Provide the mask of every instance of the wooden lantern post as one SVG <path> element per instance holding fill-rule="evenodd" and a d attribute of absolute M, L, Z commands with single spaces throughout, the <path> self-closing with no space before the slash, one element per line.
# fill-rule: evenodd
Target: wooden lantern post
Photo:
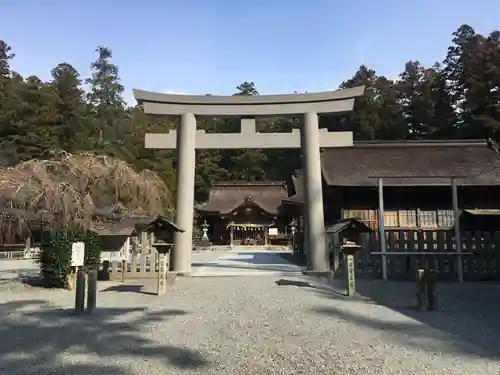
<path fill-rule="evenodd" d="M 174 234 L 177 232 L 183 232 L 184 230 L 176 226 L 175 224 L 163 217 L 160 216 L 145 227 L 143 232 L 151 233 L 154 239 L 152 242 L 152 246 L 157 252 L 158 265 L 157 288 L 157 295 L 165 295 L 167 288 L 167 286 L 173 283 L 177 275 L 175 272 L 170 272 L 170 257 L 172 249 L 174 246 Z"/>
<path fill-rule="evenodd" d="M 373 231 L 363 223 L 353 218 L 348 218 L 339 221 L 326 229 L 326 233 L 334 236 L 334 243 L 340 244 L 340 246 L 334 244 L 333 253 L 333 270 L 335 275 L 339 261 L 337 249 L 340 247 L 340 251 L 345 255 L 345 260 L 344 267 L 345 265 L 346 286 L 347 296 L 352 296 L 356 294 L 355 265 L 355 255 L 362 247 L 360 244 L 360 237 L 362 233 L 369 233 Z"/>

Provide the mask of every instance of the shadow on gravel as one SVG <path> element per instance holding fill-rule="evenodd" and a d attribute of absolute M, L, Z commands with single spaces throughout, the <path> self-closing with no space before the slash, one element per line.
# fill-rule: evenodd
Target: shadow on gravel
<path fill-rule="evenodd" d="M 313 309 L 318 313 L 341 319 L 363 327 L 385 331 L 408 344 L 424 350 L 439 353 L 455 353 L 492 359 L 496 360 L 500 359 L 500 283 L 443 283 L 438 285 L 438 311 L 419 311 L 415 310 L 416 286 L 409 282 L 385 282 L 381 280 L 359 280 L 357 284 L 357 295 L 353 297 L 342 296 L 343 289 L 337 288 L 341 292 L 335 292 L 325 289 L 315 291 L 320 295 L 340 302 L 336 305 L 328 304 Z M 336 281 L 336 286 L 341 286 L 342 282 Z M 393 310 L 388 315 L 388 309 Z"/>
<path fill-rule="evenodd" d="M 276 254 L 278 255 L 286 260 L 291 263 L 296 265 L 300 267 L 306 267 L 306 262 L 305 255 L 299 253 L 285 252 L 284 252 Z"/>
<path fill-rule="evenodd" d="M 311 283 L 303 281 L 282 279 L 275 281 L 275 283 L 278 286 L 293 286 L 297 287 L 314 288 L 314 287 Z"/>
<path fill-rule="evenodd" d="M 233 255 L 240 256 L 233 258 L 225 258 L 224 261 L 235 261 L 243 263 L 257 264 L 268 265 L 280 265 L 284 264 L 283 259 L 287 259 L 280 255 L 285 254 L 289 254 L 284 252 L 276 252 L 270 251 L 268 252 L 239 252 Z"/>
<path fill-rule="evenodd" d="M 287 271 L 285 272 L 295 271 L 300 272 L 300 270 L 293 266 L 287 265 L 266 265 L 250 266 L 234 264 L 198 263 L 193 263 L 191 267 L 217 268 L 224 269 L 236 269 L 262 271 L 278 271 L 276 272 Z"/>
<path fill-rule="evenodd" d="M 204 367 L 208 363 L 199 353 L 183 348 L 167 345 L 158 345 L 140 335 L 141 326 L 173 318 L 187 313 L 179 310 L 167 310 L 151 312 L 141 308 L 100 308 L 92 315 L 75 316 L 72 310 L 59 309 L 42 300 L 12 301 L 0 305 L 0 373 L 4 375 L 44 373 L 59 375 L 67 374 L 134 375 L 139 373 L 130 369 L 130 363 L 120 363 L 120 359 L 131 357 L 136 363 L 153 358 L 161 361 L 170 366 L 180 369 L 190 369 Z M 147 368 L 138 364 L 137 368 L 142 368 L 141 375 Z"/>
<path fill-rule="evenodd" d="M 152 292 L 146 291 L 144 285 L 136 284 L 122 284 L 118 285 L 115 285 L 104 289 L 99 292 L 116 292 L 120 293 L 124 292 L 131 293 L 143 294 L 148 295 L 157 296 L 157 294 Z"/>

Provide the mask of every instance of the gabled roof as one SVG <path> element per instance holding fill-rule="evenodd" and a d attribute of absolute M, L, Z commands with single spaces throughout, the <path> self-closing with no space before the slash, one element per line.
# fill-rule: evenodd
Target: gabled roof
<path fill-rule="evenodd" d="M 227 214 L 243 204 L 248 203 L 252 203 L 258 206 L 263 210 L 270 214 L 277 214 L 280 205 L 287 195 L 284 182 L 266 181 L 234 181 L 214 184 L 210 192 L 208 202 L 196 208 L 199 212 L 210 213 Z"/>
<path fill-rule="evenodd" d="M 423 186 L 450 185 L 450 177 L 456 177 L 458 185 L 469 186 L 500 185 L 500 156 L 488 148 L 485 141 L 469 140 L 461 141 L 416 141 L 394 142 L 359 142 L 353 147 L 325 149 L 322 154 L 322 168 L 324 179 L 329 186 L 376 186 L 378 177 L 384 178 L 384 186 Z"/>
<path fill-rule="evenodd" d="M 118 221 L 98 221 L 92 223 L 92 230 L 100 236 L 131 236 L 137 234 L 137 227 L 142 224 L 147 223 L 151 221 L 151 219 L 140 217 L 125 217 Z"/>
<path fill-rule="evenodd" d="M 358 233 L 369 233 L 374 231 L 365 224 L 358 220 L 354 218 L 345 218 L 347 219 L 342 219 L 327 227 L 326 230 L 327 233 L 340 233 L 346 229 L 350 227 L 351 229 L 355 229 Z"/>
<path fill-rule="evenodd" d="M 162 216 L 158 216 L 157 218 L 150 222 L 143 225 L 141 229 L 147 232 L 153 232 L 157 230 L 161 230 L 165 229 L 170 230 L 174 232 L 184 232 L 185 230 L 179 227 L 174 223 L 166 218 Z"/>

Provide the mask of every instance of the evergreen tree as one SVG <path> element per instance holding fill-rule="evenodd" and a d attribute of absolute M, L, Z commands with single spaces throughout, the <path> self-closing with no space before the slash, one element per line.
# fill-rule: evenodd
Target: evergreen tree
<path fill-rule="evenodd" d="M 57 148 L 72 152 L 84 150 L 116 157 L 130 163 L 139 169 L 151 169 L 162 177 L 171 189 L 175 189 L 175 153 L 171 150 L 149 150 L 144 148 L 144 136 L 146 132 L 159 133 L 176 128 L 179 119 L 150 119 L 139 105 L 128 109 L 123 97 L 124 88 L 121 83 L 118 66 L 113 63 L 111 49 L 104 47 L 97 48 L 97 59 L 90 64 L 92 75 L 85 82 L 90 90 L 85 94 L 79 74 L 69 63 L 61 63 L 52 70 L 50 82 L 44 82 L 35 76 L 25 78 L 13 71 L 11 65 L 14 54 L 11 47 L 0 39 L 0 166 L 9 166 L 33 158 L 46 157 L 48 152 Z M 353 112 L 345 115 L 320 117 L 320 126 L 335 130 L 353 130 L 355 140 L 454 138 L 492 138 L 494 142 L 500 141 L 500 32 L 494 30 L 487 35 L 479 35 L 470 25 L 461 25 L 454 34 L 444 62 L 426 68 L 414 60 L 405 65 L 399 79 L 395 82 L 377 74 L 375 70 L 365 65 L 360 66 L 353 76 L 342 83 L 339 88 L 345 88 L 366 85 L 365 96 L 357 99 Z M 287 149 L 265 150 L 252 149 L 248 150 L 199 150 L 196 159 L 196 197 L 198 201 L 206 199 L 212 183 L 223 180 L 286 180 L 294 169 L 300 168 L 300 150 Z M 256 120 L 257 132 L 288 132 L 301 126 L 300 118 L 289 116 L 279 116 L 275 118 L 260 118 Z M 199 119 L 198 127 L 208 132 L 227 133 L 240 132 L 240 119 L 222 118 Z M 245 81 L 237 87 L 235 95 L 260 95 L 252 81 Z"/>
<path fill-rule="evenodd" d="M 125 109 L 125 102 L 123 96 L 124 88 L 120 81 L 118 67 L 111 62 L 112 54 L 111 49 L 104 47 L 98 47 L 96 51 L 99 54 L 97 60 L 91 63 L 92 76 L 85 81 L 90 86 L 90 91 L 87 96 L 89 102 L 92 106 L 92 110 L 94 117 L 92 123 L 87 123 L 93 127 L 88 129 L 94 141 L 93 150 L 101 150 L 114 156 L 122 157 L 129 152 L 125 147 L 119 147 L 124 145 L 123 138 L 129 135 L 127 129 L 122 126 L 124 120 L 127 116 Z"/>
<path fill-rule="evenodd" d="M 81 82 L 79 74 L 74 67 L 66 63 L 61 63 L 51 71 L 52 79 L 51 85 L 55 91 L 57 97 L 56 110 L 58 117 L 57 122 L 59 129 L 59 147 L 69 152 L 73 152 L 80 149 L 85 149 L 88 144 L 88 138 L 92 134 L 87 134 L 85 126 L 89 119 L 88 107 L 84 100 L 84 92 L 81 86 Z"/>
<path fill-rule="evenodd" d="M 13 77 L 10 66 L 10 62 L 14 57 L 11 47 L 4 41 L 0 39 L 0 166 L 11 166 L 19 161 L 18 152 L 17 148 L 15 144 L 15 139 L 17 131 L 16 126 L 16 119 L 17 113 L 16 108 L 18 104 L 19 100 L 17 93 L 17 89 L 20 76 Z"/>

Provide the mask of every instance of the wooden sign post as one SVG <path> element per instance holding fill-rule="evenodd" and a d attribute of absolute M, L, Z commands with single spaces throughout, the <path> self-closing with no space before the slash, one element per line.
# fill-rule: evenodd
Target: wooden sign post
<path fill-rule="evenodd" d="M 355 276 L 354 261 L 354 257 L 352 254 L 348 254 L 347 257 L 347 295 L 350 296 L 355 295 L 356 291 Z"/>
<path fill-rule="evenodd" d="M 167 282 L 167 273 L 169 266 L 167 261 L 169 254 L 162 253 L 158 252 L 158 267 L 157 290 L 157 295 L 164 295 L 166 292 Z"/>
<path fill-rule="evenodd" d="M 354 255 L 361 247 L 360 245 L 348 243 L 345 243 L 341 248 L 346 256 L 346 272 L 347 296 L 352 296 L 356 294 L 355 268 L 355 264 Z"/>
<path fill-rule="evenodd" d="M 425 269 L 418 269 L 416 273 L 417 295 L 417 310 L 424 311 L 424 310 L 435 311 L 437 308 L 436 281 L 436 277 L 435 270 Z"/>

